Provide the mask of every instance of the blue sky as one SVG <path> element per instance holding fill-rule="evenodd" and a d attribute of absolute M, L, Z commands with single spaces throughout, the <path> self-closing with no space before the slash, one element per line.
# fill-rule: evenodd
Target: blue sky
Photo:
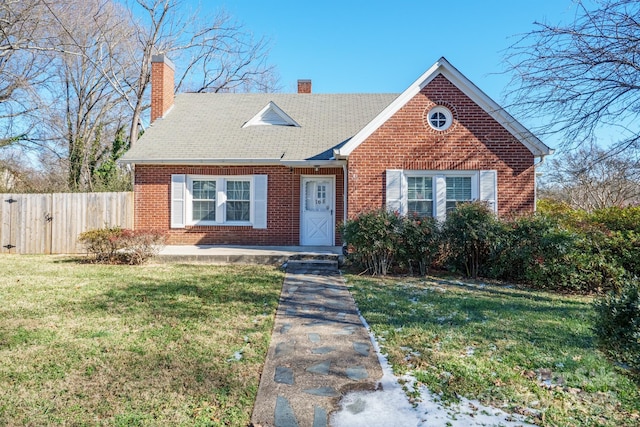
<path fill-rule="evenodd" d="M 502 74 L 504 50 L 517 40 L 517 35 L 531 31 L 534 21 L 547 21 L 556 23 L 571 17 L 575 10 L 572 0 L 484 0 L 433 1 L 429 0 L 363 1 L 359 0 L 291 1 L 222 0 L 202 2 L 202 9 L 214 11 L 221 6 L 257 36 L 271 39 L 271 62 L 278 67 L 284 92 L 295 92 L 297 78 L 313 79 L 313 93 L 401 92 L 442 56 L 446 58 L 492 98 L 500 103 L 503 99 L 503 91 L 511 76 Z"/>

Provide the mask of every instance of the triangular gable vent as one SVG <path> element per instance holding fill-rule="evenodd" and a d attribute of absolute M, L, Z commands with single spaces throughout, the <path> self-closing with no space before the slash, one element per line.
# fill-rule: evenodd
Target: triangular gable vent
<path fill-rule="evenodd" d="M 300 125 L 273 102 L 271 100 L 262 110 L 242 126 L 244 128 L 251 126 L 285 126 L 300 127 Z"/>

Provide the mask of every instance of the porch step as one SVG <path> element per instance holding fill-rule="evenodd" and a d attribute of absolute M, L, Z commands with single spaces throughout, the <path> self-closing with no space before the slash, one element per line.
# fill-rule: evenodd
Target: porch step
<path fill-rule="evenodd" d="M 286 271 L 290 272 L 325 273 L 337 273 L 339 264 L 338 255 L 332 256 L 322 256 L 318 258 L 311 257 L 299 259 L 293 259 L 293 257 L 288 260 L 286 264 Z"/>

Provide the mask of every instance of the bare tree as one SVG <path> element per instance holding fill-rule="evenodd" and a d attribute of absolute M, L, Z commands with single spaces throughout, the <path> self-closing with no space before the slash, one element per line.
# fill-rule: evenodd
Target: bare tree
<path fill-rule="evenodd" d="M 561 158 L 551 160 L 546 166 L 547 171 L 541 184 L 541 195 L 559 200 L 565 201 L 575 208 L 584 209 L 588 211 L 614 206 L 621 207 L 632 205 L 640 205 L 640 165 L 638 152 L 629 150 L 623 154 L 612 155 L 608 150 L 594 146 L 584 146 L 577 150 L 567 153 Z"/>
<path fill-rule="evenodd" d="M 607 128 L 617 139 L 611 147 L 611 152 L 615 153 L 640 144 L 640 129 L 637 124 L 640 111 L 640 57 L 637 52 L 640 41 L 640 3 L 636 0 L 595 0 L 591 1 L 575 0 L 575 17 L 567 26 L 536 22 L 534 30 L 526 34 L 509 49 L 506 60 L 508 71 L 514 76 L 512 90 L 509 94 L 513 101 L 512 108 L 517 110 L 523 118 L 543 119 L 546 123 L 535 130 L 540 134 L 556 133 L 563 135 L 565 148 L 593 142 L 601 129 Z"/>
<path fill-rule="evenodd" d="M 129 138 L 131 145 L 137 141 L 143 114 L 149 108 L 148 89 L 150 82 L 150 62 L 153 54 L 166 53 L 176 65 L 176 92 L 185 91 L 191 92 L 248 91 L 272 91 L 278 88 L 278 80 L 274 67 L 267 64 L 268 46 L 265 39 L 255 40 L 243 26 L 233 21 L 229 15 L 222 11 L 212 16 L 195 10 L 188 14 L 184 1 L 178 0 L 135 0 L 130 3 L 131 9 L 141 11 L 135 18 L 138 47 L 135 54 L 139 72 L 131 75 L 132 79 L 119 81 L 118 91 L 124 94 L 131 109 L 131 120 Z"/>
<path fill-rule="evenodd" d="M 48 86 L 45 98 L 52 101 L 42 108 L 43 114 L 42 120 L 53 140 L 57 142 L 57 152 L 63 153 L 66 160 L 68 173 L 68 187 L 73 191 L 94 189 L 95 173 L 109 153 L 118 130 L 126 123 L 126 109 L 119 94 L 114 91 L 108 76 L 95 66 L 95 61 L 107 48 L 112 56 L 123 56 L 122 48 L 127 32 L 122 19 L 128 17 L 118 5 L 106 0 L 69 0 L 46 5 L 58 25 L 49 29 L 57 49 L 50 52 L 49 71 L 52 75 L 52 80 Z M 84 16 L 79 21 L 76 16 Z"/>
<path fill-rule="evenodd" d="M 129 145 L 136 142 L 149 111 L 150 62 L 153 54 L 166 53 L 177 66 L 176 91 L 266 91 L 277 85 L 277 75 L 267 63 L 267 43 L 263 40 L 255 41 L 250 33 L 223 12 L 208 17 L 196 11 L 189 13 L 181 0 L 132 0 L 125 2 L 109 0 L 6 0 L 0 4 L 0 145 L 38 148 L 31 158 L 47 159 L 47 166 L 62 165 L 67 171 L 69 190 L 93 190 L 101 180 L 114 178 L 115 161 Z"/>
<path fill-rule="evenodd" d="M 18 142 L 26 140 L 26 136 L 32 128 L 33 122 L 29 116 L 37 109 L 37 88 L 45 83 L 49 77 L 46 66 L 48 62 L 38 49 L 43 36 L 42 29 L 44 22 L 44 12 L 40 0 L 4 0 L 0 5 L 0 148 Z"/>

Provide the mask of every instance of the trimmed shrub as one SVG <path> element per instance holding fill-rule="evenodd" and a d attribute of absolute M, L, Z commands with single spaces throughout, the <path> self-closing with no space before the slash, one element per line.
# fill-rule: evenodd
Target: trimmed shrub
<path fill-rule="evenodd" d="M 481 268 L 489 258 L 497 243 L 497 239 L 501 234 L 501 225 L 493 213 L 485 203 L 479 202 L 461 203 L 453 210 L 447 213 L 447 217 L 444 223 L 442 231 L 446 262 L 452 271 L 461 272 L 469 277 L 477 278 Z"/>
<path fill-rule="evenodd" d="M 360 213 L 356 218 L 346 221 L 341 227 L 343 238 L 348 250 L 348 258 L 355 264 L 365 268 L 371 275 L 386 275 L 396 259 L 401 242 L 401 236 L 402 218 L 396 213 L 382 209 Z"/>
<path fill-rule="evenodd" d="M 605 296 L 595 301 L 594 305 L 596 316 L 594 330 L 599 348 L 613 360 L 630 368 L 634 374 L 640 375 L 640 282 L 636 279 L 626 282 L 619 292 L 611 292 Z"/>
<path fill-rule="evenodd" d="M 496 244 L 485 269 L 483 269 L 483 273 L 490 277 L 513 281 L 536 281 L 536 271 L 548 258 L 555 259 L 564 256 L 573 240 L 569 233 L 563 233 L 558 229 L 556 221 L 545 215 L 533 215 L 517 218 L 503 222 L 502 232 L 496 240 Z"/>
<path fill-rule="evenodd" d="M 153 257 L 156 256 L 164 245 L 166 240 L 166 236 L 164 232 L 153 230 L 135 230 L 123 229 L 120 238 L 123 248 L 124 259 L 128 264 L 137 265 L 141 264 Z"/>
<path fill-rule="evenodd" d="M 85 248 L 89 254 L 93 255 L 96 261 L 102 263 L 115 263 L 118 258 L 118 253 L 122 248 L 119 238 L 122 232 L 122 228 L 118 227 L 104 227 L 106 228 L 95 229 L 84 232 L 79 235 L 78 240 Z"/>
<path fill-rule="evenodd" d="M 416 215 L 412 215 L 403 218 L 401 226 L 401 236 L 402 246 L 400 247 L 398 257 L 400 262 L 407 266 L 410 274 L 413 274 L 416 266 L 420 275 L 426 275 L 427 271 L 440 248 L 440 234 L 437 220 L 432 217 L 421 217 Z"/>
<path fill-rule="evenodd" d="M 349 260 L 374 275 L 386 275 L 389 271 L 425 274 L 432 264 L 475 278 L 479 275 L 497 279 L 519 282 L 541 289 L 580 293 L 597 293 L 619 289 L 628 278 L 640 275 L 640 208 L 612 208 L 591 213 L 571 209 L 562 203 L 540 203 L 542 213 L 500 221 L 482 202 L 463 203 L 449 213 L 443 225 L 433 218 L 405 217 L 383 210 L 366 212 L 342 225 L 343 240 L 348 247 Z"/>
<path fill-rule="evenodd" d="M 156 255 L 163 246 L 166 240 L 166 236 L 164 232 L 153 230 L 137 230 L 123 229 L 119 227 L 106 227 L 104 228 L 91 230 L 81 233 L 78 239 L 85 248 L 89 254 L 93 255 L 95 261 L 99 263 L 118 264 L 126 264 L 137 265 L 145 262 L 152 257 Z"/>

